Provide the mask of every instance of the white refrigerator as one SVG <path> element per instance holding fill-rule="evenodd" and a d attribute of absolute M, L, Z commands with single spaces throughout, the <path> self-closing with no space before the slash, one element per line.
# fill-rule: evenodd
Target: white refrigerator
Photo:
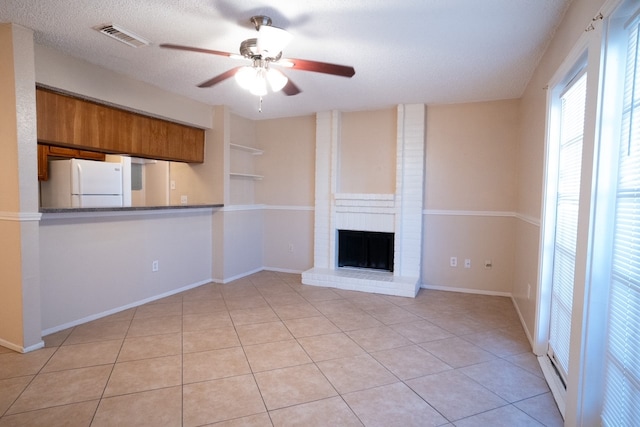
<path fill-rule="evenodd" d="M 43 208 L 80 208 L 103 207 L 115 207 L 130 206 L 130 186 L 127 194 L 123 180 L 123 163 L 105 162 L 77 159 L 70 159 L 66 160 L 53 160 L 49 162 L 49 180 L 41 183 L 41 202 Z M 124 204 L 128 196 L 128 204 Z"/>

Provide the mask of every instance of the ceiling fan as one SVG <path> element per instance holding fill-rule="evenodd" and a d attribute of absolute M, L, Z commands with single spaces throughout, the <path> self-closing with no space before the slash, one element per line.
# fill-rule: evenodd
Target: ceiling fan
<path fill-rule="evenodd" d="M 207 88 L 219 83 L 233 76 L 241 87 L 247 89 L 253 94 L 261 97 L 268 93 L 268 85 L 274 93 L 281 90 L 288 96 L 296 95 L 302 91 L 279 70 L 271 68 L 271 64 L 298 70 L 309 71 L 351 78 L 355 73 L 354 67 L 308 60 L 289 58 L 282 58 L 282 51 L 291 40 L 292 36 L 286 30 L 272 26 L 272 21 L 268 16 L 258 15 L 252 17 L 251 21 L 258 32 L 258 37 L 245 40 L 240 44 L 240 55 L 221 51 L 171 44 L 160 44 L 160 47 L 181 50 L 224 56 L 232 58 L 245 58 L 252 62 L 252 66 L 241 66 L 233 68 L 198 85 L 198 87 Z"/>

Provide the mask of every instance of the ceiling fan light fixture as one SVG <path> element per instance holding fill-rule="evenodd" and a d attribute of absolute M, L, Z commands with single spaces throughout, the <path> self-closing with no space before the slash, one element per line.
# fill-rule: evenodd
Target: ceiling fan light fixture
<path fill-rule="evenodd" d="M 235 74 L 235 79 L 239 86 L 246 90 L 250 90 L 257 75 L 255 67 L 249 66 L 244 66 L 238 70 Z"/>
<path fill-rule="evenodd" d="M 282 52 L 292 39 L 292 35 L 285 30 L 275 27 L 264 25 L 260 27 L 257 42 L 257 48 L 263 57 L 269 57 L 273 58 L 277 57 L 280 52 Z"/>
<path fill-rule="evenodd" d="M 282 90 L 287 83 L 288 79 L 283 73 L 277 70 L 269 68 L 266 72 L 267 79 L 272 90 L 272 91 L 276 92 Z"/>
<path fill-rule="evenodd" d="M 268 93 L 267 88 L 267 84 L 266 71 L 262 68 L 257 68 L 254 79 L 249 89 L 250 93 L 257 96 L 263 96 Z"/>

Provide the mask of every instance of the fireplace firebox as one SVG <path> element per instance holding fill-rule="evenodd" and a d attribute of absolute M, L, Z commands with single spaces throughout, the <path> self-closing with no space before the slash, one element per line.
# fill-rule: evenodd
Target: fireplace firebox
<path fill-rule="evenodd" d="M 351 267 L 381 270 L 393 272 L 394 260 L 394 233 L 377 232 L 344 230 L 338 230 L 338 267 Z"/>

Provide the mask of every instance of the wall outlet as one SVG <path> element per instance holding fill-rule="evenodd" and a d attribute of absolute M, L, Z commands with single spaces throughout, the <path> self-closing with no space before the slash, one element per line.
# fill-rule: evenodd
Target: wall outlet
<path fill-rule="evenodd" d="M 294 245 L 291 243 L 289 243 L 288 247 L 288 251 L 291 253 L 295 252 L 294 251 Z"/>
<path fill-rule="evenodd" d="M 159 262 L 158 260 L 154 260 L 152 263 L 152 272 L 157 272 L 159 269 Z"/>
<path fill-rule="evenodd" d="M 450 257 L 450 267 L 457 267 L 457 257 Z"/>
<path fill-rule="evenodd" d="M 464 268 L 471 268 L 471 259 L 465 259 L 464 266 Z"/>
<path fill-rule="evenodd" d="M 181 204 L 186 205 L 188 202 L 188 196 L 186 195 L 181 195 L 181 196 L 180 200 Z"/>

